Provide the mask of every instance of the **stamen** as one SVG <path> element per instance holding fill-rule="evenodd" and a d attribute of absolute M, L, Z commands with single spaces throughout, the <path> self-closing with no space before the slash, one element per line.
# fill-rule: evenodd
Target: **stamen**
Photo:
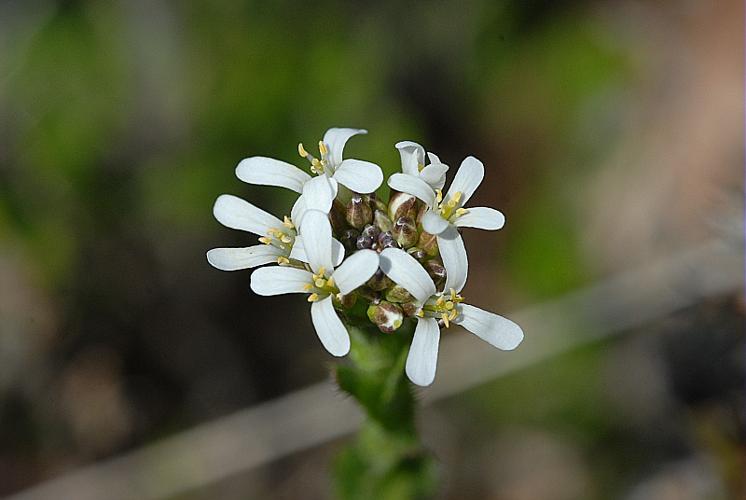
<path fill-rule="evenodd" d="M 299 143 L 298 146 L 298 151 L 299 155 L 303 158 L 307 158 L 309 155 L 309 154 L 305 149 L 302 143 Z"/>
<path fill-rule="evenodd" d="M 451 197 L 454 202 L 455 200 L 455 203 L 458 203 L 460 200 L 463 194 L 462 192 L 458 191 Z"/>
<path fill-rule="evenodd" d="M 333 287 L 335 286 L 335 282 L 333 277 L 330 277 L 327 281 L 327 286 L 329 287 Z"/>
<path fill-rule="evenodd" d="M 287 244 L 292 243 L 293 239 L 288 235 L 286 234 L 284 234 L 279 238 L 281 242 Z"/>
<path fill-rule="evenodd" d="M 270 245 L 271 243 L 271 239 L 267 237 L 260 237 L 258 240 L 262 243 L 266 245 Z"/>
<path fill-rule="evenodd" d="M 288 216 L 284 216 L 283 220 L 283 224 L 286 228 L 290 229 L 294 229 L 295 227 L 293 223 L 289 217 Z"/>
<path fill-rule="evenodd" d="M 458 208 L 455 212 L 456 216 L 460 216 L 459 217 L 469 212 L 468 209 L 462 208 Z"/>
<path fill-rule="evenodd" d="M 322 265 L 319 269 L 318 274 L 319 277 L 323 277 L 325 273 L 325 269 Z"/>
<path fill-rule="evenodd" d="M 441 189 L 437 189 L 436 192 L 436 198 L 435 200 L 437 204 L 440 204 L 443 198 L 443 194 Z"/>
<path fill-rule="evenodd" d="M 310 283 L 308 283 L 304 285 L 304 290 L 309 291 L 313 289 L 315 287 Z"/>
<path fill-rule="evenodd" d="M 444 323 L 446 328 L 447 328 L 450 326 L 450 322 L 448 314 L 444 313 L 441 315 L 441 319 L 442 319 Z"/>
<path fill-rule="evenodd" d="M 317 293 L 313 293 L 307 298 L 308 302 L 315 302 L 319 300 L 319 296 Z"/>
<path fill-rule="evenodd" d="M 289 259 L 287 257 L 281 256 L 279 258 L 278 256 L 277 263 L 280 265 L 286 265 L 290 263 Z"/>
<path fill-rule="evenodd" d="M 319 141 L 319 152 L 320 152 L 322 156 L 327 154 L 328 153 L 328 149 L 326 145 L 325 145 L 323 141 Z"/>

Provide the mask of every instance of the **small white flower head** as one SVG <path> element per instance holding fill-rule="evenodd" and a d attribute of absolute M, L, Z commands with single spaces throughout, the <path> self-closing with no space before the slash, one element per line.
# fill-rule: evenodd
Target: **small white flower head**
<path fill-rule="evenodd" d="M 343 152 L 346 142 L 355 135 L 366 134 L 367 130 L 346 128 L 330 128 L 318 145 L 319 153 L 318 158 L 309 153 L 302 144 L 298 144 L 298 153 L 309 162 L 312 176 L 291 164 L 275 159 L 259 156 L 250 157 L 241 161 L 236 169 L 236 174 L 239 179 L 250 184 L 277 186 L 293 190 L 301 195 L 297 203 L 297 225 L 302 224 L 302 215 L 306 210 L 313 209 L 328 213 L 338 190 L 339 183 L 354 192 L 367 194 L 373 192 L 382 184 L 383 176 L 381 169 L 374 163 L 353 159 L 343 159 Z"/>
<path fill-rule="evenodd" d="M 400 249 L 389 248 L 382 251 L 380 265 L 382 270 L 390 279 L 407 290 L 416 300 L 417 325 L 406 363 L 406 372 L 411 381 L 422 386 L 430 385 L 434 379 L 436 370 L 440 332 L 439 320 L 447 328 L 453 323 L 458 324 L 488 343 L 502 350 L 511 350 L 517 347 L 523 339 L 523 332 L 517 324 L 503 317 L 464 303 L 460 294 L 461 288 L 450 287 L 447 281 L 444 290 L 439 292 L 427 272 L 417 260 L 406 252 Z"/>
<path fill-rule="evenodd" d="M 430 164 L 425 164 L 426 151 L 421 145 L 411 141 L 402 141 L 394 145 L 399 151 L 401 157 L 402 173 L 406 175 L 420 179 L 429 185 L 433 190 L 442 189 L 445 183 L 448 166 L 441 162 L 438 156 L 430 152 L 426 153 Z"/>
<path fill-rule="evenodd" d="M 422 218 L 422 224 L 425 231 L 436 236 L 444 265 L 459 272 L 457 276 L 449 276 L 454 288 L 461 289 L 465 285 L 468 268 L 468 259 L 462 238 L 457 228 L 466 227 L 489 230 L 498 230 L 504 226 L 505 218 L 500 211 L 487 207 L 464 208 L 465 203 L 470 199 L 484 178 L 484 164 L 470 155 L 461 164 L 445 196 L 440 188 L 434 190 L 423 180 L 403 174 L 393 174 L 387 182 L 392 189 L 410 194 L 425 202 L 428 208 Z"/>
<path fill-rule="evenodd" d="M 219 270 L 229 271 L 248 269 L 272 263 L 287 265 L 293 262 L 307 262 L 302 236 L 298 234 L 297 228 L 290 217 L 285 216 L 282 221 L 273 215 L 236 196 L 224 194 L 218 197 L 213 208 L 213 214 L 220 223 L 229 228 L 246 231 L 258 235 L 260 244 L 247 247 L 233 248 L 215 248 L 207 251 L 207 261 Z M 334 262 L 338 265 L 344 257 L 344 248 L 338 240 L 332 240 Z"/>
<path fill-rule="evenodd" d="M 319 339 L 328 352 L 335 356 L 345 356 L 350 350 L 350 341 L 348 331 L 334 308 L 335 299 L 339 301 L 369 280 L 378 269 L 380 256 L 373 250 L 360 250 L 347 257 L 336 269 L 333 260 L 331 225 L 325 213 L 315 210 L 309 210 L 305 216 L 303 232 L 305 250 L 310 270 L 304 267 L 265 267 L 254 271 L 251 277 L 251 289 L 259 295 L 270 296 L 292 293 L 306 293 L 311 304 L 311 313 L 312 321 Z"/>

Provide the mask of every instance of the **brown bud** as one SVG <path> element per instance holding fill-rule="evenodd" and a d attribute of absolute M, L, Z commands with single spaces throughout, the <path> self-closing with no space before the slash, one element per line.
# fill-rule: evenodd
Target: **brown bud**
<path fill-rule="evenodd" d="M 403 320 L 403 313 L 400 307 L 387 301 L 380 301 L 379 303 L 370 305 L 367 310 L 367 315 L 371 322 L 378 326 L 379 330 L 385 333 L 391 333 L 398 329 L 401 325 Z"/>
<path fill-rule="evenodd" d="M 445 268 L 440 261 L 436 259 L 433 259 L 426 262 L 424 266 L 428 273 L 432 279 L 436 286 L 440 285 L 446 277 L 446 272 Z"/>
<path fill-rule="evenodd" d="M 417 228 L 413 219 L 408 217 L 400 217 L 395 221 L 392 233 L 398 244 L 403 248 L 408 248 L 416 244 L 418 240 Z"/>
<path fill-rule="evenodd" d="M 366 284 L 371 289 L 375 291 L 381 291 L 388 288 L 394 284 L 383 272 L 379 267 L 375 274 L 370 278 Z"/>
<path fill-rule="evenodd" d="M 410 194 L 398 192 L 394 192 L 390 199 L 388 207 L 388 213 L 390 220 L 394 221 L 401 217 L 411 217 L 413 220 L 416 216 L 416 208 L 417 198 Z"/>
<path fill-rule="evenodd" d="M 399 304 L 402 309 L 403 312 L 406 317 L 414 317 L 416 314 L 419 308 L 414 302 L 407 302 L 405 303 Z"/>
<path fill-rule="evenodd" d="M 424 231 L 420 233 L 419 238 L 417 245 L 420 248 L 428 255 L 435 256 L 439 253 L 436 236 Z"/>
<path fill-rule="evenodd" d="M 357 248 L 356 245 L 357 239 L 359 235 L 358 231 L 354 229 L 347 229 L 341 233 L 340 241 L 343 245 L 347 253 L 353 251 Z"/>
<path fill-rule="evenodd" d="M 357 294 L 350 294 L 344 295 L 340 293 L 334 296 L 336 302 L 344 308 L 348 309 L 354 306 L 357 300 Z"/>
<path fill-rule="evenodd" d="M 379 210 L 375 210 L 374 215 L 374 225 L 382 232 L 391 231 L 393 227 L 391 220 L 387 216 L 384 211 Z"/>
<path fill-rule="evenodd" d="M 354 228 L 359 229 L 372 222 L 373 214 L 369 204 L 364 200 L 360 194 L 354 194 L 347 205 L 345 216 L 346 221 Z"/>
<path fill-rule="evenodd" d="M 414 297 L 405 289 L 399 285 L 396 285 L 386 291 L 385 296 L 386 300 L 391 302 L 402 303 L 410 302 L 414 301 Z"/>
<path fill-rule="evenodd" d="M 386 248 L 399 248 L 398 244 L 391 233 L 387 231 L 379 234 L 375 245 L 374 246 L 376 250 L 381 251 Z"/>
<path fill-rule="evenodd" d="M 416 259 L 420 261 L 422 260 L 426 257 L 426 253 L 421 248 L 417 247 L 412 247 L 406 251 Z"/>
<path fill-rule="evenodd" d="M 332 207 L 329 213 L 330 220 L 334 234 L 341 235 L 348 227 L 347 223 L 345 219 L 346 210 L 344 204 L 339 201 L 340 200 L 334 199 Z"/>

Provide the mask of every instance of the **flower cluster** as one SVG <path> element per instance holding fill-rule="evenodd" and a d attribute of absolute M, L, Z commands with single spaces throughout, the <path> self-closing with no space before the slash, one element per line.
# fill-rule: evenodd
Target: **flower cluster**
<path fill-rule="evenodd" d="M 311 319 L 321 343 L 334 357 L 347 355 L 351 343 L 346 324 L 351 324 L 355 311 L 365 310 L 364 318 L 389 335 L 397 331 L 405 321 L 417 321 L 406 364 L 406 374 L 416 385 L 429 385 L 434 380 L 441 329 L 456 323 L 495 347 L 511 351 L 523 340 L 523 331 L 513 321 L 465 303 L 461 293 L 467 279 L 468 265 L 467 254 L 459 230 L 466 227 L 490 230 L 500 229 L 506 220 L 500 211 L 485 207 L 464 207 L 484 178 L 484 165 L 474 157 L 464 159 L 445 193 L 447 164 L 412 141 L 397 142 L 402 172 L 391 175 L 387 182 L 391 190 L 387 204 L 374 193 L 384 183 L 381 169 L 375 164 L 357 159 L 343 159 L 343 148 L 350 137 L 367 132 L 361 129 L 331 128 L 318 144 L 318 158 L 299 143 L 298 154 L 310 163 L 310 174 L 288 163 L 265 157 L 251 157 L 241 161 L 236 170 L 237 177 L 246 183 L 287 188 L 299 195 L 291 210 L 282 220 L 233 195 L 220 195 L 214 206 L 214 217 L 225 226 L 259 235 L 260 244 L 243 248 L 214 248 L 207 253 L 208 262 L 218 269 L 231 271 L 273 264 L 253 271 L 250 288 L 257 294 L 267 296 L 291 293 L 304 293 L 311 304 Z"/>

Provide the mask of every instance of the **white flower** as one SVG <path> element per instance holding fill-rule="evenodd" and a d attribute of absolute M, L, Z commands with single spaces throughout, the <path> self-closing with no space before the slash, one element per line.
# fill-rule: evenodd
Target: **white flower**
<path fill-rule="evenodd" d="M 349 334 L 333 305 L 334 296 L 347 295 L 370 279 L 379 267 L 379 255 L 373 250 L 360 250 L 347 257 L 335 270 L 332 251 L 332 235 L 330 222 L 323 212 L 311 209 L 305 214 L 303 230 L 305 251 L 311 271 L 304 268 L 290 267 L 265 267 L 254 271 L 251 277 L 251 289 L 259 295 L 270 296 L 291 293 L 307 293 L 311 308 L 311 317 L 318 337 L 328 352 L 335 356 L 343 356 L 349 352 L 350 346 Z"/>
<path fill-rule="evenodd" d="M 324 135 L 323 139 L 319 143 L 319 158 L 312 157 L 300 143 L 298 147 L 299 154 L 310 162 L 312 171 L 317 177 L 312 176 L 291 164 L 275 159 L 258 156 L 246 158 L 240 162 L 236 169 L 236 174 L 239 179 L 250 184 L 277 186 L 290 189 L 302 195 L 297 202 L 299 215 L 296 221 L 300 225 L 304 209 L 314 209 L 328 213 L 338 190 L 338 182 L 356 193 L 373 193 L 381 184 L 384 178 L 381 169 L 374 163 L 353 159 L 343 159 L 343 150 L 348 139 L 355 135 L 366 134 L 367 130 L 346 128 L 330 128 Z"/>
<path fill-rule="evenodd" d="M 420 179 L 427 183 L 433 190 L 442 189 L 445 183 L 448 166 L 442 163 L 438 157 L 433 153 L 427 153 L 430 163 L 425 166 L 425 149 L 420 145 L 411 141 L 402 141 L 394 145 L 400 152 L 403 175 L 409 175 Z"/>
<path fill-rule="evenodd" d="M 290 263 L 291 259 L 303 262 L 308 262 L 302 238 L 291 219 L 286 216 L 282 221 L 273 215 L 236 196 L 224 194 L 218 197 L 213 208 L 214 217 L 226 227 L 246 231 L 260 236 L 259 241 L 263 244 L 240 248 L 215 248 L 207 252 L 208 263 L 221 270 L 228 271 L 247 269 L 275 262 L 282 264 Z M 344 248 L 340 242 L 332 240 L 334 262 L 338 265 L 344 257 Z"/>
<path fill-rule="evenodd" d="M 434 190 L 426 182 L 411 175 L 399 174 L 392 175 L 387 183 L 393 189 L 413 195 L 426 203 L 429 208 L 423 216 L 422 223 L 424 230 L 436 236 L 444 266 L 454 270 L 453 275 L 449 270 L 448 279 L 453 289 L 461 290 L 465 284 L 468 270 L 467 254 L 457 227 L 469 227 L 488 230 L 497 230 L 503 227 L 506 218 L 500 211 L 487 207 L 463 208 L 464 204 L 469 200 L 484 178 L 484 164 L 470 155 L 461 164 L 445 196 L 440 189 Z"/>
<path fill-rule="evenodd" d="M 511 350 L 517 347 L 523 339 L 523 332 L 517 324 L 505 318 L 464 303 L 460 295 L 461 287 L 451 287 L 449 281 L 452 269 L 447 269 L 447 281 L 443 292 L 438 292 L 435 285 L 427 272 L 417 260 L 401 249 L 387 248 L 380 255 L 380 267 L 389 278 L 407 290 L 416 300 L 419 307 L 417 314 L 417 324 L 406 362 L 406 372 L 411 381 L 422 386 L 430 385 L 434 379 L 436 370 L 440 332 L 438 320 L 442 320 L 447 328 L 451 322 L 459 325 L 495 347 L 504 350 Z"/>

